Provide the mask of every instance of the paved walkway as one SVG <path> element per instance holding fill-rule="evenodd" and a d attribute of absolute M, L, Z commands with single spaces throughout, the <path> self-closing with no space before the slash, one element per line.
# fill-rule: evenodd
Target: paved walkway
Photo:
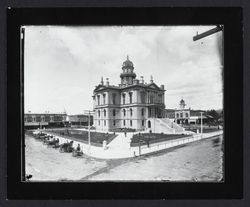
<path fill-rule="evenodd" d="M 118 136 L 113 140 L 104 148 L 102 147 L 90 146 L 86 144 L 79 141 L 74 141 L 73 148 L 80 144 L 82 150 L 86 155 L 97 158 L 104 159 L 115 159 L 130 158 L 135 156 L 139 156 L 139 155 L 152 153 L 158 151 L 169 148 L 177 146 L 207 138 L 212 137 L 223 134 L 223 130 L 204 134 L 203 135 L 199 134 L 194 135 L 183 138 L 151 144 L 150 147 L 146 146 L 138 147 L 130 147 L 130 141 L 134 133 L 132 132 L 127 132 L 126 137 L 124 133 L 117 133 Z M 56 136 L 56 138 L 59 138 L 60 144 L 71 140 L 64 137 Z M 45 132 L 49 134 L 51 133 Z"/>

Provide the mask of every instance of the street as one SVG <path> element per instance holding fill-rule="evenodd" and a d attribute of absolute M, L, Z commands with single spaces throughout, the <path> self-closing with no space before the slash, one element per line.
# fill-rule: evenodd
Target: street
<path fill-rule="evenodd" d="M 216 182 L 220 181 L 223 177 L 223 162 L 222 137 L 216 137 L 188 144 L 177 148 L 169 149 L 150 155 L 134 158 L 118 160 L 100 160 L 88 157 L 76 158 L 72 157 L 71 153 L 60 153 L 57 149 L 49 148 L 41 142 L 31 137 L 26 136 L 26 174 L 33 174 L 31 181 L 61 181 L 65 180 L 84 181 L 88 180 L 97 181 L 113 180 L 122 181 L 130 180 L 135 181 L 193 181 Z"/>

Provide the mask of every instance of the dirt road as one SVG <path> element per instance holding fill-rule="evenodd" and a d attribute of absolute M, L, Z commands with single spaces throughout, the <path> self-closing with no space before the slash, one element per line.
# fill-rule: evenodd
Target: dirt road
<path fill-rule="evenodd" d="M 212 138 L 189 144 L 185 146 L 173 149 L 164 150 L 163 152 L 134 159 L 122 160 L 100 160 L 89 158 L 90 157 L 76 158 L 72 157 L 71 153 L 60 153 L 58 149 L 49 148 L 41 142 L 31 137 L 26 136 L 26 173 L 34 175 L 30 181 L 48 181 L 69 180 L 82 181 L 91 180 L 95 181 L 112 180 L 126 180 L 153 181 L 157 180 L 172 181 L 218 181 L 222 179 L 223 154 L 222 149 L 222 137 Z"/>

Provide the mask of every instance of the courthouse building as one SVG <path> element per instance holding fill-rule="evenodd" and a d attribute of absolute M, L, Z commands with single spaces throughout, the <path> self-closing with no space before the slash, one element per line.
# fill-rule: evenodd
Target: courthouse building
<path fill-rule="evenodd" d="M 149 84 L 145 83 L 141 75 L 140 80 L 136 78 L 137 76 L 134 70 L 134 66 L 127 55 L 127 59 L 123 62 L 122 66 L 122 70 L 120 76 L 120 84 L 116 86 L 109 83 L 109 79 L 107 78 L 105 84 L 102 77 L 100 84 L 95 88 L 93 93 L 94 109 L 95 112 L 94 117 L 94 125 L 98 131 L 99 130 L 106 131 L 119 128 L 129 128 L 137 130 L 144 130 L 147 126 L 149 129 L 150 122 L 145 122 L 150 118 L 163 118 L 164 116 L 165 105 L 164 100 L 165 100 L 164 96 L 165 90 L 163 85 L 158 86 L 153 80 L 152 76 Z"/>

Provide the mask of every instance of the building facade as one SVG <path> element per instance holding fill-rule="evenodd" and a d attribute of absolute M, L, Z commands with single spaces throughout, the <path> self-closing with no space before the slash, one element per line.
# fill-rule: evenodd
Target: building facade
<path fill-rule="evenodd" d="M 134 71 L 134 67 L 133 63 L 129 59 L 127 56 L 127 60 L 123 62 L 122 67 L 122 72 L 120 75 L 120 83 L 118 86 L 110 85 L 108 78 L 105 84 L 102 77 L 100 84 L 96 86 L 93 93 L 94 111 L 94 125 L 97 130 L 103 131 L 107 131 L 119 128 L 129 128 L 137 130 L 144 130 L 146 126 L 146 120 L 149 118 L 164 118 L 165 100 L 165 92 L 164 85 L 158 86 L 153 80 L 152 76 L 149 84 L 145 83 L 142 76 L 140 80 L 136 79 L 136 75 Z"/>
<path fill-rule="evenodd" d="M 76 114 L 74 115 L 69 115 L 67 116 L 67 120 L 70 126 L 77 126 L 75 127 L 88 126 L 90 124 L 91 127 L 93 124 L 93 117 L 91 114 L 90 116 L 82 114 Z M 89 120 L 90 118 L 90 122 Z"/>
<path fill-rule="evenodd" d="M 70 126 L 74 127 L 88 126 L 89 122 L 89 117 L 88 115 L 80 114 L 72 115 L 68 115 L 65 113 L 26 113 L 24 116 L 24 125 L 25 129 L 28 129 L 47 128 L 61 127 Z M 90 126 L 94 125 L 93 124 L 93 117 L 94 116 L 90 115 Z"/>
<path fill-rule="evenodd" d="M 30 129 L 41 128 L 46 127 L 44 128 L 53 127 L 63 127 L 66 123 L 67 114 L 65 113 L 52 113 L 26 113 L 28 114 L 24 114 L 24 125 L 25 129 Z"/>
<path fill-rule="evenodd" d="M 201 112 L 203 113 L 202 117 L 203 121 L 203 123 L 206 123 L 208 119 L 212 118 L 206 114 L 206 111 L 202 110 L 194 110 L 189 108 L 185 108 L 186 106 L 185 102 L 182 98 L 181 100 L 178 109 L 165 109 L 165 118 L 168 118 L 178 124 L 200 124 L 201 120 Z"/>

